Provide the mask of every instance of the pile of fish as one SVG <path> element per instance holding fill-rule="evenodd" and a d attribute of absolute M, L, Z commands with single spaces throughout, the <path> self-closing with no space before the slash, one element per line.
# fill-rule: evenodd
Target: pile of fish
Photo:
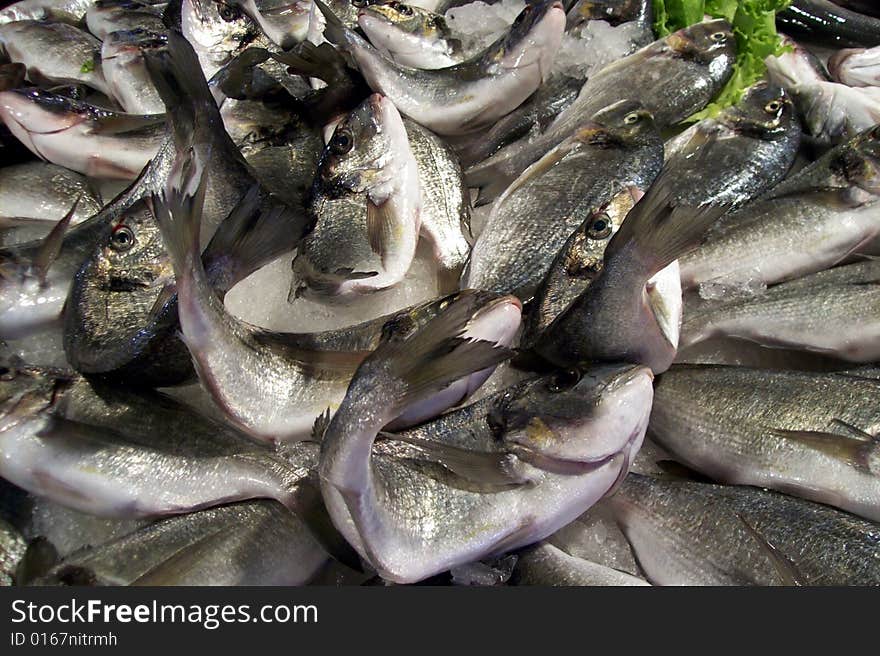
<path fill-rule="evenodd" d="M 15 585 L 257 585 L 430 583 L 474 585 L 880 585 L 880 135 L 880 13 L 873 2 L 796 0 L 777 20 L 790 45 L 736 104 L 698 123 L 688 119 L 711 103 L 734 73 L 739 42 L 729 22 L 711 18 L 656 40 L 650 0 L 502 0 L 498 2 L 347 0 L 23 0 L 0 10 L 0 579 Z"/>

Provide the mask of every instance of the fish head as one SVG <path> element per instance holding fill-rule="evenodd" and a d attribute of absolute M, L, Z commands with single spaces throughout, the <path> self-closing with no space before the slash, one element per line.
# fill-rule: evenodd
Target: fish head
<path fill-rule="evenodd" d="M 399 161 L 398 153 L 409 150 L 407 134 L 401 117 L 391 100 L 380 94 L 373 94 L 339 123 L 321 155 L 318 168 L 318 182 L 325 193 L 332 197 L 346 193 L 368 193 L 375 203 L 383 202 L 397 179 L 399 166 L 394 163 Z"/>
<path fill-rule="evenodd" d="M 548 76 L 565 28 L 565 13 L 562 3 L 557 0 L 542 0 L 527 5 L 516 18 L 506 35 L 491 48 L 488 54 L 492 66 L 501 69 L 521 69 L 532 66 L 538 66 L 543 81 Z"/>
<path fill-rule="evenodd" d="M 652 140 L 659 140 L 659 135 L 652 114 L 637 101 L 631 100 L 622 100 L 600 110 L 594 114 L 590 121 L 575 134 L 575 138 L 600 147 L 618 145 L 639 145 Z"/>
<path fill-rule="evenodd" d="M 183 34 L 197 49 L 210 52 L 216 56 L 231 56 L 257 37 L 257 29 L 253 22 L 235 3 L 215 0 L 181 0 L 181 29 Z"/>
<path fill-rule="evenodd" d="M 32 368 L 4 357 L 0 365 L 0 433 L 25 423 L 38 419 L 58 408 L 65 392 L 70 387 L 74 376 L 65 372 Z"/>
<path fill-rule="evenodd" d="M 539 466 L 541 462 L 594 463 L 617 454 L 642 437 L 646 428 L 653 398 L 652 373 L 646 366 L 616 364 L 586 369 L 570 369 L 533 379 L 511 389 L 503 396 L 487 418 L 491 429 L 515 454 Z"/>
<path fill-rule="evenodd" d="M 729 76 L 737 51 L 737 46 L 732 26 L 724 19 L 701 22 L 690 26 L 673 33 L 666 37 L 665 43 L 675 56 L 694 61 L 708 67 L 713 78 L 720 81 Z"/>
<path fill-rule="evenodd" d="M 399 31 L 404 33 L 417 35 L 427 38 L 445 38 L 452 36 L 444 17 L 421 8 L 390 0 L 391 1 L 369 3 L 363 6 L 358 12 L 358 22 L 361 28 L 370 34 L 374 33 L 381 34 L 387 31 Z"/>
<path fill-rule="evenodd" d="M 12 134 L 36 154 L 40 155 L 39 149 L 35 145 L 31 135 L 48 134 L 56 134 L 75 127 L 86 122 L 99 119 L 100 110 L 65 97 L 36 88 L 24 88 L 0 92 L 0 118 L 7 126 Z"/>
<path fill-rule="evenodd" d="M 110 371 L 133 359 L 140 338 L 146 336 L 152 323 L 172 296 L 174 279 L 172 266 L 156 222 L 145 202 L 138 201 L 110 226 L 108 233 L 82 265 L 76 275 L 67 299 L 65 313 L 65 350 L 71 362 L 84 371 Z"/>
<path fill-rule="evenodd" d="M 121 30 L 109 33 L 103 42 L 102 51 L 102 63 L 115 58 L 124 56 L 142 58 L 144 49 L 155 50 L 167 48 L 167 35 L 142 28 L 137 28 L 129 30 Z"/>
<path fill-rule="evenodd" d="M 835 174 L 845 179 L 847 183 L 868 193 L 874 195 L 880 194 L 880 125 L 876 125 L 858 135 L 833 151 L 830 167 Z"/>
<path fill-rule="evenodd" d="M 791 99 L 783 87 L 762 80 L 747 89 L 742 99 L 735 105 L 724 111 L 718 120 L 740 133 L 760 138 L 770 139 L 785 132 L 795 119 L 795 110 Z"/>
<path fill-rule="evenodd" d="M 567 13 L 567 31 L 589 20 L 603 20 L 615 26 L 625 22 L 636 21 L 649 21 L 652 11 L 651 0 L 578 0 Z"/>

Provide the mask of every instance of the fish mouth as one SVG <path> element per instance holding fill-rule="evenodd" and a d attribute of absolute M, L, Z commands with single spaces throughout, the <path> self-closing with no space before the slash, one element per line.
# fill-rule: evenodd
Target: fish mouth
<path fill-rule="evenodd" d="M 86 121 L 82 116 L 69 112 L 64 115 L 43 109 L 34 101 L 21 97 L 29 94 L 13 90 L 0 92 L 0 120 L 6 124 L 12 134 L 37 156 L 44 160 L 49 161 L 34 140 L 33 136 L 60 134 Z"/>

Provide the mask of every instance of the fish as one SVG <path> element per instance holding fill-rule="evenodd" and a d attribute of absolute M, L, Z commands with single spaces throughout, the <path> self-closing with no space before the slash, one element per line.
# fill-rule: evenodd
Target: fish
<path fill-rule="evenodd" d="M 308 32 L 311 3 L 307 0 L 236 0 L 231 4 L 238 7 L 254 21 L 268 38 L 275 44 L 284 49 L 288 49 L 305 40 Z"/>
<path fill-rule="evenodd" d="M 38 162 L 29 162 L 0 168 L 0 216 L 52 220 L 60 220 L 76 204 L 71 223 L 76 224 L 90 217 L 102 209 L 103 203 L 100 191 L 84 176 L 55 165 Z"/>
<path fill-rule="evenodd" d="M 566 31 L 571 31 L 591 20 L 603 20 L 614 26 L 627 22 L 634 21 L 650 26 L 653 21 L 653 7 L 651 2 L 647 0 L 576 0 L 567 11 Z"/>
<path fill-rule="evenodd" d="M 420 235 L 429 241 L 438 271 L 438 280 L 441 293 L 449 293 L 458 289 L 458 282 L 462 271 L 470 255 L 470 199 L 464 183 L 462 171 L 454 151 L 441 138 L 406 118 L 404 123 L 411 151 L 417 165 L 422 204 L 420 215 Z"/>
<path fill-rule="evenodd" d="M 401 117 L 391 100 L 379 94 L 372 94 L 339 124 L 322 153 L 306 205 L 315 227 L 303 240 L 293 261 L 295 275 L 293 296 L 348 296 L 383 289 L 397 284 L 404 276 L 412 263 L 421 226 L 423 203 L 418 167 Z"/>
<path fill-rule="evenodd" d="M 875 585 L 880 581 L 880 564 L 877 557 L 879 535 L 876 524 L 829 507 L 775 492 L 744 486 L 724 486 L 630 474 L 615 494 L 607 500 L 632 547 L 648 581 L 655 585 Z"/>
<path fill-rule="evenodd" d="M 0 25 L 0 45 L 11 61 L 23 63 L 27 68 L 28 79 L 36 83 L 71 84 L 84 84 L 108 96 L 112 95 L 103 75 L 100 55 L 101 43 L 93 36 L 66 23 L 46 23 L 39 21 L 19 21 Z"/>
<path fill-rule="evenodd" d="M 880 9 L 874 4 L 873 0 L 834 0 L 834 4 L 851 10 L 855 12 L 878 18 L 880 18 Z"/>
<path fill-rule="evenodd" d="M 880 359 L 880 327 L 876 323 L 880 300 L 877 284 L 880 280 L 880 262 L 869 260 L 840 266 L 776 285 L 757 295 L 726 299 L 716 302 L 686 304 L 681 335 L 681 348 L 688 347 L 709 339 L 722 336 L 743 339 L 770 347 L 805 350 L 852 362 L 873 362 Z"/>
<path fill-rule="evenodd" d="M 0 65 L 0 91 L 4 91 L 17 88 L 24 86 L 27 70 L 26 65 L 19 63 L 5 63 Z"/>
<path fill-rule="evenodd" d="M 644 580 L 621 571 L 567 554 L 562 550 L 548 543 L 541 543 L 527 549 L 519 554 L 512 578 L 513 585 L 565 586 L 642 586 L 651 585 Z"/>
<path fill-rule="evenodd" d="M 880 440 L 873 435 L 880 429 L 880 416 L 873 401 L 878 386 L 875 380 L 834 373 L 779 371 L 729 366 L 695 365 L 674 367 L 660 378 L 655 391 L 655 403 L 650 426 L 655 439 L 686 465 L 720 482 L 769 488 L 834 506 L 875 521 L 880 520 Z"/>
<path fill-rule="evenodd" d="M 856 87 L 880 87 L 880 46 L 872 48 L 842 49 L 837 51 L 829 58 L 828 65 L 829 71 L 833 79 L 845 85 Z"/>
<path fill-rule="evenodd" d="M 304 585 L 315 577 L 328 560 L 328 555 L 298 516 L 276 502 L 267 500 L 255 500 L 226 505 L 164 519 L 100 545 L 87 547 L 70 554 L 35 583 L 43 585 L 142 586 L 148 585 L 177 586 Z"/>
<path fill-rule="evenodd" d="M 358 13 L 358 24 L 374 47 L 381 53 L 401 66 L 425 70 L 443 69 L 460 64 L 468 58 L 462 47 L 461 41 L 454 37 L 446 22 L 444 17 L 426 10 L 392 0 L 392 1 L 366 4 Z"/>
<path fill-rule="evenodd" d="M 650 113 L 635 101 L 621 101 L 599 111 L 571 137 L 565 140 L 530 167 L 505 191 L 492 208 L 487 224 L 475 243 L 462 286 L 514 294 L 525 300 L 529 298 L 546 274 L 566 240 L 593 212 L 628 187 L 647 188 L 660 171 L 663 157 L 663 145 Z M 600 231 L 600 239 L 607 237 L 612 228 L 610 224 Z"/>
<path fill-rule="evenodd" d="M 592 212 L 568 238 L 558 253 L 535 291 L 524 325 L 520 343 L 521 349 L 530 349 L 555 318 L 565 310 L 588 287 L 604 265 L 603 255 L 607 244 L 637 200 L 643 195 L 642 190 L 634 186 L 617 193 L 609 202 Z"/>
<path fill-rule="evenodd" d="M 803 40 L 833 47 L 856 47 L 860 46 L 871 47 L 880 45 L 880 19 L 843 8 L 828 0 L 793 0 L 790 6 L 776 13 L 777 24 L 781 31 Z"/>
<path fill-rule="evenodd" d="M 19 566 L 25 555 L 27 543 L 17 528 L 4 519 L 0 518 L 0 587 L 10 586 L 14 584 Z"/>
<path fill-rule="evenodd" d="M 765 60 L 771 80 L 785 88 L 793 98 L 806 132 L 819 144 L 834 145 L 863 131 L 880 122 L 880 87 L 853 87 L 829 81 L 819 62 L 803 48 L 788 40 L 784 42 L 791 49 L 779 56 L 770 56 Z"/>
<path fill-rule="evenodd" d="M 143 48 L 165 48 L 166 40 L 164 33 L 139 28 L 131 30 L 112 32 L 105 37 L 101 52 L 103 72 L 113 95 L 125 112 L 136 114 L 164 114 L 165 106 L 151 80 L 144 61 Z"/>
<path fill-rule="evenodd" d="M 124 180 L 133 180 L 156 154 L 165 133 L 165 115 L 143 115 L 115 112 L 36 88 L 0 91 L 0 117 L 15 137 L 40 158 L 90 177 Z"/>
<path fill-rule="evenodd" d="M 615 486 L 641 442 L 651 401 L 651 373 L 644 367 L 620 365 L 581 372 L 569 371 L 533 378 L 410 430 L 393 433 L 379 432 L 392 416 L 467 372 L 480 369 L 509 357 L 510 352 L 491 343 L 460 338 L 467 309 L 454 305 L 404 339 L 389 340 L 362 362 L 339 409 L 314 434 L 322 436 L 319 470 L 323 499 L 335 526 L 384 579 L 399 583 L 415 582 L 458 565 L 501 554 L 542 539 L 578 516 Z"/>
<path fill-rule="evenodd" d="M 727 211 L 727 205 L 709 202 L 693 203 L 678 199 L 680 179 L 675 168 L 665 165 L 655 182 L 628 214 L 606 247 L 601 268 L 583 292 L 560 314 L 555 318 L 537 340 L 533 348 L 534 353 L 557 366 L 570 367 L 593 361 L 621 361 L 646 365 L 656 373 L 664 371 L 672 362 L 677 351 L 682 302 L 676 260 L 703 242 L 710 226 Z M 708 166 L 708 155 L 705 151 L 698 156 L 704 168 Z"/>
<path fill-rule="evenodd" d="M 317 453 L 317 445 L 291 447 L 283 457 L 262 445 L 253 443 L 240 433 L 156 392 L 139 391 L 110 384 L 101 386 L 69 373 L 10 366 L 3 382 L 0 445 L 7 456 L 0 463 L 0 475 L 30 493 L 47 497 L 73 509 L 100 516 L 130 518 L 177 514 L 236 500 L 272 497 L 292 508 L 297 502 L 297 487 L 308 472 Z"/>
<path fill-rule="evenodd" d="M 171 141 L 167 140 L 150 163 L 132 183 L 92 217 L 70 228 L 64 223 L 59 224 L 42 240 L 0 248 L 0 339 L 24 337 L 46 329 L 58 323 L 75 274 L 88 254 L 101 240 L 109 237 L 115 224 L 123 220 L 131 209 L 155 184 L 161 184 L 170 167 Z"/>
<path fill-rule="evenodd" d="M 84 18 L 89 8 L 95 4 L 95 0 L 20 0 L 0 9 L 0 24 L 26 20 L 42 20 L 63 21 L 72 24 L 80 23 Z"/>
<path fill-rule="evenodd" d="M 651 43 L 638 51 L 603 68 L 584 83 L 577 98 L 566 108 L 538 135 L 509 144 L 487 159 L 465 170 L 468 185 L 480 188 L 478 204 L 493 201 L 527 167 L 570 135 L 597 111 L 620 100 L 636 100 L 652 113 L 656 125 L 661 131 L 685 119 L 708 104 L 731 76 L 736 55 L 736 45 L 730 24 L 721 19 L 696 24 Z"/>
<path fill-rule="evenodd" d="M 238 7 L 229 3 L 219 3 L 212 0 L 182 0 L 180 14 L 180 31 L 196 52 L 205 78 L 209 79 L 238 54 L 251 45 L 261 45 L 262 30 Z"/>
<path fill-rule="evenodd" d="M 164 6 L 142 3 L 135 0 L 96 0 L 92 6 L 86 11 L 85 19 L 88 30 L 96 37 L 102 41 L 106 41 L 111 34 L 118 31 L 130 31 L 143 30 L 154 33 L 162 33 L 165 29 L 165 25 L 162 19 L 162 10 Z"/>
<path fill-rule="evenodd" d="M 547 81 L 528 99 L 516 109 L 497 121 L 487 130 L 476 135 L 465 144 L 458 147 L 458 155 L 462 166 L 468 167 L 489 157 L 506 145 L 536 130 L 542 130 L 563 110 L 575 100 L 584 81 L 565 75 L 555 75 Z"/>
<path fill-rule="evenodd" d="M 870 241 L 880 228 L 877 214 L 880 173 L 880 127 L 874 127 L 839 145 L 811 164 L 785 180 L 757 200 L 726 217 L 722 223 L 697 250 L 680 259 L 682 287 L 686 289 L 708 285 L 731 287 L 747 282 L 769 285 L 809 274 L 832 266 Z"/>
<path fill-rule="evenodd" d="M 678 137 L 674 146 L 667 145 L 666 165 L 675 169 L 681 180 L 686 182 L 676 196 L 679 201 L 697 204 L 709 202 L 728 205 L 731 211 L 739 208 L 768 191 L 784 178 L 794 163 L 801 141 L 801 129 L 790 97 L 782 87 L 762 81 L 748 88 L 739 102 L 712 118 L 704 119 Z M 707 160 L 711 162 L 711 176 L 696 166 Z M 700 150 L 709 151 L 702 155 L 696 156 Z"/>
<path fill-rule="evenodd" d="M 561 3 L 556 0 L 547 0 L 525 7 L 507 34 L 476 56 L 455 66 L 431 71 L 423 71 L 398 65 L 388 60 L 353 31 L 344 27 L 320 0 L 315 3 L 325 14 L 329 24 L 324 34 L 329 40 L 349 53 L 373 90 L 389 97 L 403 114 L 436 133 L 442 135 L 462 134 L 490 126 L 498 119 L 517 107 L 541 85 L 549 74 L 552 62 L 561 41 L 565 18 Z"/>
<path fill-rule="evenodd" d="M 177 181 L 180 186 L 153 198 L 152 204 L 174 267 L 177 284 L 180 322 L 184 341 L 192 356 L 200 380 L 230 422 L 256 439 L 271 442 L 306 439 L 316 419 L 329 406 L 334 406 L 343 396 L 356 367 L 370 350 L 365 344 L 348 341 L 349 348 L 337 350 L 325 339 L 323 349 L 314 349 L 314 339 L 265 331 L 236 319 L 227 312 L 211 289 L 197 253 L 199 196 L 204 187 L 203 169 L 198 166 L 198 156 L 192 153 L 193 169 L 186 169 L 181 162 L 179 176 L 190 175 Z M 472 310 L 470 330 L 475 334 L 509 344 L 519 326 L 520 305 L 516 299 L 491 295 L 467 294 L 462 301 Z M 430 316 L 451 303 L 450 299 L 442 299 L 412 312 L 404 312 L 384 324 L 380 334 L 386 330 L 403 329 L 421 321 L 419 314 Z M 488 372 L 481 372 L 481 376 L 458 382 L 451 398 L 441 397 L 439 411 L 459 401 L 488 377 Z M 431 399 L 415 413 L 418 419 L 433 415 L 438 399 Z M 248 221 L 257 210 L 251 202 L 240 205 L 236 212 Z M 260 373 L 243 380 L 241 371 Z M 186 196 L 180 190 L 193 189 Z"/>

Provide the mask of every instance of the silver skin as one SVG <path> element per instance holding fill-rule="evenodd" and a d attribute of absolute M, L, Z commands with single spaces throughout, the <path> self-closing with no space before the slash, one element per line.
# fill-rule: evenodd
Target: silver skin
<path fill-rule="evenodd" d="M 34 88 L 0 92 L 0 117 L 14 135 L 38 157 L 91 177 L 125 180 L 133 180 L 156 154 L 165 133 L 165 115 L 149 115 L 127 114 L 111 111 Z"/>
<path fill-rule="evenodd" d="M 289 49 L 306 39 L 308 29 L 311 5 L 308 0 L 233 0 L 232 4 L 237 6 L 253 20 L 273 43 L 284 49 Z"/>
<path fill-rule="evenodd" d="M 782 180 L 795 160 L 801 140 L 801 131 L 791 99 L 781 87 L 762 81 L 749 88 L 737 104 L 724 110 L 716 117 L 702 120 L 677 138 L 674 148 L 667 147 L 666 165 L 673 168 L 683 182 L 677 196 L 680 201 L 696 204 L 710 201 L 727 205 L 733 210 L 760 196 Z M 706 156 L 711 163 L 711 175 L 707 175 L 705 170 L 698 167 L 703 160 L 695 156 L 701 149 L 710 151 Z"/>
<path fill-rule="evenodd" d="M 875 585 L 880 584 L 880 564 L 877 557 L 877 525 L 829 507 L 778 493 L 749 487 L 711 485 L 630 474 L 607 504 L 612 508 L 648 580 L 655 585 Z"/>
<path fill-rule="evenodd" d="M 0 338 L 6 339 L 25 336 L 50 326 L 58 321 L 76 272 L 97 243 L 108 237 L 114 224 L 124 220 L 127 214 L 136 203 L 158 185 L 163 184 L 173 155 L 169 138 L 139 178 L 94 216 L 58 236 L 54 245 L 42 240 L 0 249 Z"/>
<path fill-rule="evenodd" d="M 456 66 L 430 71 L 424 71 L 400 66 L 390 61 L 353 31 L 331 21 L 325 33 L 329 39 L 348 52 L 355 61 L 371 88 L 389 97 L 402 113 L 429 129 L 441 135 L 463 134 L 487 127 L 526 100 L 546 79 L 561 41 L 565 18 L 561 3 L 554 0 L 546 0 L 538 4 L 527 6 L 507 34 L 480 54 Z M 322 7 L 320 0 L 316 0 L 318 7 Z"/>
<path fill-rule="evenodd" d="M 675 367 L 662 376 L 655 390 L 655 402 L 650 425 L 656 440 L 688 466 L 721 482 L 766 487 L 835 506 L 875 521 L 880 520 L 880 444 L 871 436 L 880 430 L 880 413 L 873 401 L 877 388 L 877 381 L 839 374 L 764 370 L 739 367 L 698 365 Z"/>
<path fill-rule="evenodd" d="M 304 585 L 312 579 L 328 560 L 327 554 L 296 515 L 273 501 L 260 500 L 227 505 L 165 519 L 95 547 L 86 547 L 69 555 L 36 583 L 40 585 L 160 586 L 227 586 Z"/>
<path fill-rule="evenodd" d="M 562 586 L 646 586 L 650 584 L 645 580 L 615 569 L 570 555 L 551 544 L 542 543 L 519 554 L 512 580 L 515 585 Z"/>
<path fill-rule="evenodd" d="M 730 337 L 747 340 L 770 347 L 804 350 L 854 362 L 874 362 L 880 359 L 880 314 L 880 261 L 869 260 L 835 268 L 776 285 L 759 295 L 720 302 L 697 303 L 685 309 L 681 340 L 682 348 L 716 337 Z"/>
<path fill-rule="evenodd" d="M 470 254 L 470 245 L 467 238 L 471 236 L 470 225 L 470 199 L 464 183 L 461 168 L 454 152 L 442 139 L 412 121 L 405 119 L 404 123 L 412 152 L 418 169 L 422 200 L 420 236 L 429 241 L 438 270 L 440 293 L 448 293 L 458 288 L 458 280 Z"/>
<path fill-rule="evenodd" d="M 144 61 L 143 48 L 161 47 L 164 41 L 164 34 L 138 28 L 134 30 L 112 32 L 105 37 L 101 52 L 104 75 L 115 99 L 119 102 L 125 112 L 137 114 L 161 114 L 165 112 L 165 106 L 149 75 Z"/>
<path fill-rule="evenodd" d="M 321 156 L 307 205 L 307 211 L 314 221 L 314 230 L 303 239 L 293 263 L 297 296 L 304 294 L 315 296 L 343 296 L 365 293 L 393 286 L 403 279 L 414 258 L 422 219 L 423 200 L 418 166 L 400 115 L 389 98 L 374 93 L 348 115 L 337 127 Z"/>
<path fill-rule="evenodd" d="M 753 281 L 767 285 L 798 277 L 833 266 L 874 238 L 880 229 L 877 212 L 880 195 L 880 128 L 874 128 L 840 145 L 815 162 L 780 184 L 762 198 L 729 215 L 703 245 L 680 260 L 682 288 L 690 288 L 705 283 L 724 285 Z"/>
<path fill-rule="evenodd" d="M 833 78 L 840 83 L 855 87 L 875 87 L 880 86 L 880 46 L 868 49 L 844 49 L 837 52 L 830 58 L 828 63 L 829 71 Z"/>
<path fill-rule="evenodd" d="M 358 24 L 374 47 L 399 65 L 424 70 L 447 68 L 462 63 L 467 57 L 458 40 L 454 39 L 443 17 L 418 7 L 392 1 L 365 5 L 358 14 Z"/>
<path fill-rule="evenodd" d="M 19 531 L 5 520 L 0 517 L 0 587 L 13 585 L 17 568 L 25 554 L 27 547 L 27 543 Z"/>
<path fill-rule="evenodd" d="M 480 200 L 491 201 L 528 166 L 573 133 L 578 127 L 597 111 L 618 101 L 627 99 L 639 101 L 651 112 L 658 127 L 662 130 L 686 118 L 706 105 L 722 87 L 731 75 L 736 52 L 735 41 L 729 24 L 724 20 L 699 23 L 661 39 L 606 67 L 586 81 L 576 99 L 556 117 L 538 137 L 520 140 L 505 147 L 486 160 L 465 170 L 469 186 L 480 187 Z"/>
<path fill-rule="evenodd" d="M 354 370 L 371 348 L 363 345 L 337 350 L 306 345 L 308 336 L 289 336 L 267 332 L 237 319 L 229 314 L 210 286 L 198 253 L 199 189 L 201 170 L 197 165 L 190 173 L 180 167 L 179 172 L 186 187 L 166 190 L 164 199 L 154 198 L 153 204 L 174 266 L 178 293 L 178 311 L 183 339 L 191 354 L 200 380 L 229 421 L 257 439 L 270 442 L 302 439 L 308 435 L 315 421 L 328 406 L 334 407 L 343 397 Z M 519 304 L 515 299 L 469 295 L 467 302 L 471 310 L 469 330 L 473 334 L 509 344 L 519 326 Z M 429 401 L 427 417 L 458 402 L 473 389 L 468 381 L 457 395 L 435 410 Z M 442 300 L 436 307 L 442 310 L 450 301 Z M 253 375 L 242 378 L 241 371 L 251 371 Z M 414 420 L 426 418 L 420 413 Z"/>
<path fill-rule="evenodd" d="M 296 487 L 309 470 L 308 454 L 292 456 L 290 462 L 266 448 L 249 442 L 243 435 L 157 393 L 126 392 L 112 387 L 97 391 L 89 383 L 75 376 L 12 366 L 3 383 L 0 447 L 7 456 L 0 463 L 0 475 L 31 493 L 44 496 L 76 510 L 102 516 L 125 518 L 177 514 L 230 501 L 253 498 L 273 498 L 292 507 L 296 501 Z"/>
<path fill-rule="evenodd" d="M 117 31 L 129 31 L 139 29 L 155 32 L 165 32 L 165 26 L 162 19 L 163 5 L 155 5 L 145 4 L 132 0 L 110 0 L 106 2 L 99 0 L 86 12 L 86 24 L 90 32 L 100 40 L 105 41 L 110 34 Z"/>
<path fill-rule="evenodd" d="M 792 97 L 801 117 L 806 133 L 822 144 L 836 144 L 861 132 L 880 122 L 880 87 L 853 87 L 828 80 L 820 65 L 809 52 L 788 39 L 784 44 L 794 49 L 777 57 L 771 56 L 766 59 L 770 79 L 785 88 Z"/>
<path fill-rule="evenodd" d="M 75 24 L 81 22 L 89 8 L 95 5 L 95 0 L 22 0 L 0 10 L 0 24 L 4 24 L 17 21 L 28 20 L 56 20 Z"/>
<path fill-rule="evenodd" d="M 463 286 L 515 294 L 523 299 L 529 298 L 550 268 L 554 258 L 570 235 L 599 208 L 628 187 L 647 188 L 659 172 L 662 163 L 663 146 L 649 113 L 634 101 L 621 101 L 598 112 L 573 135 L 561 143 L 525 171 L 502 195 L 494 205 L 486 226 L 475 243 L 467 271 L 462 281 Z"/>
<path fill-rule="evenodd" d="M 76 204 L 71 224 L 76 224 L 100 211 L 103 206 L 100 194 L 86 178 L 62 167 L 41 162 L 29 162 L 0 168 L 0 216 L 52 220 L 60 220 Z"/>
<path fill-rule="evenodd" d="M 0 45 L 11 61 L 24 63 L 28 69 L 28 79 L 36 83 L 75 84 L 84 84 L 108 96 L 112 95 L 102 73 L 100 53 L 101 47 L 100 41 L 86 32 L 64 23 L 46 23 L 35 21 L 21 21 L 0 25 Z"/>
<path fill-rule="evenodd" d="M 324 430 L 319 470 L 324 501 L 336 528 L 384 579 L 400 583 L 414 582 L 450 568 L 504 552 L 543 538 L 577 517 L 611 489 L 625 472 L 643 437 L 651 396 L 651 375 L 644 367 L 615 367 L 589 372 L 581 378 L 550 376 L 531 380 L 374 445 L 381 428 L 404 408 L 443 387 L 448 381 L 508 356 L 482 341 L 461 341 L 460 311 L 454 306 L 408 338 L 388 342 L 362 363 L 341 405 Z"/>

